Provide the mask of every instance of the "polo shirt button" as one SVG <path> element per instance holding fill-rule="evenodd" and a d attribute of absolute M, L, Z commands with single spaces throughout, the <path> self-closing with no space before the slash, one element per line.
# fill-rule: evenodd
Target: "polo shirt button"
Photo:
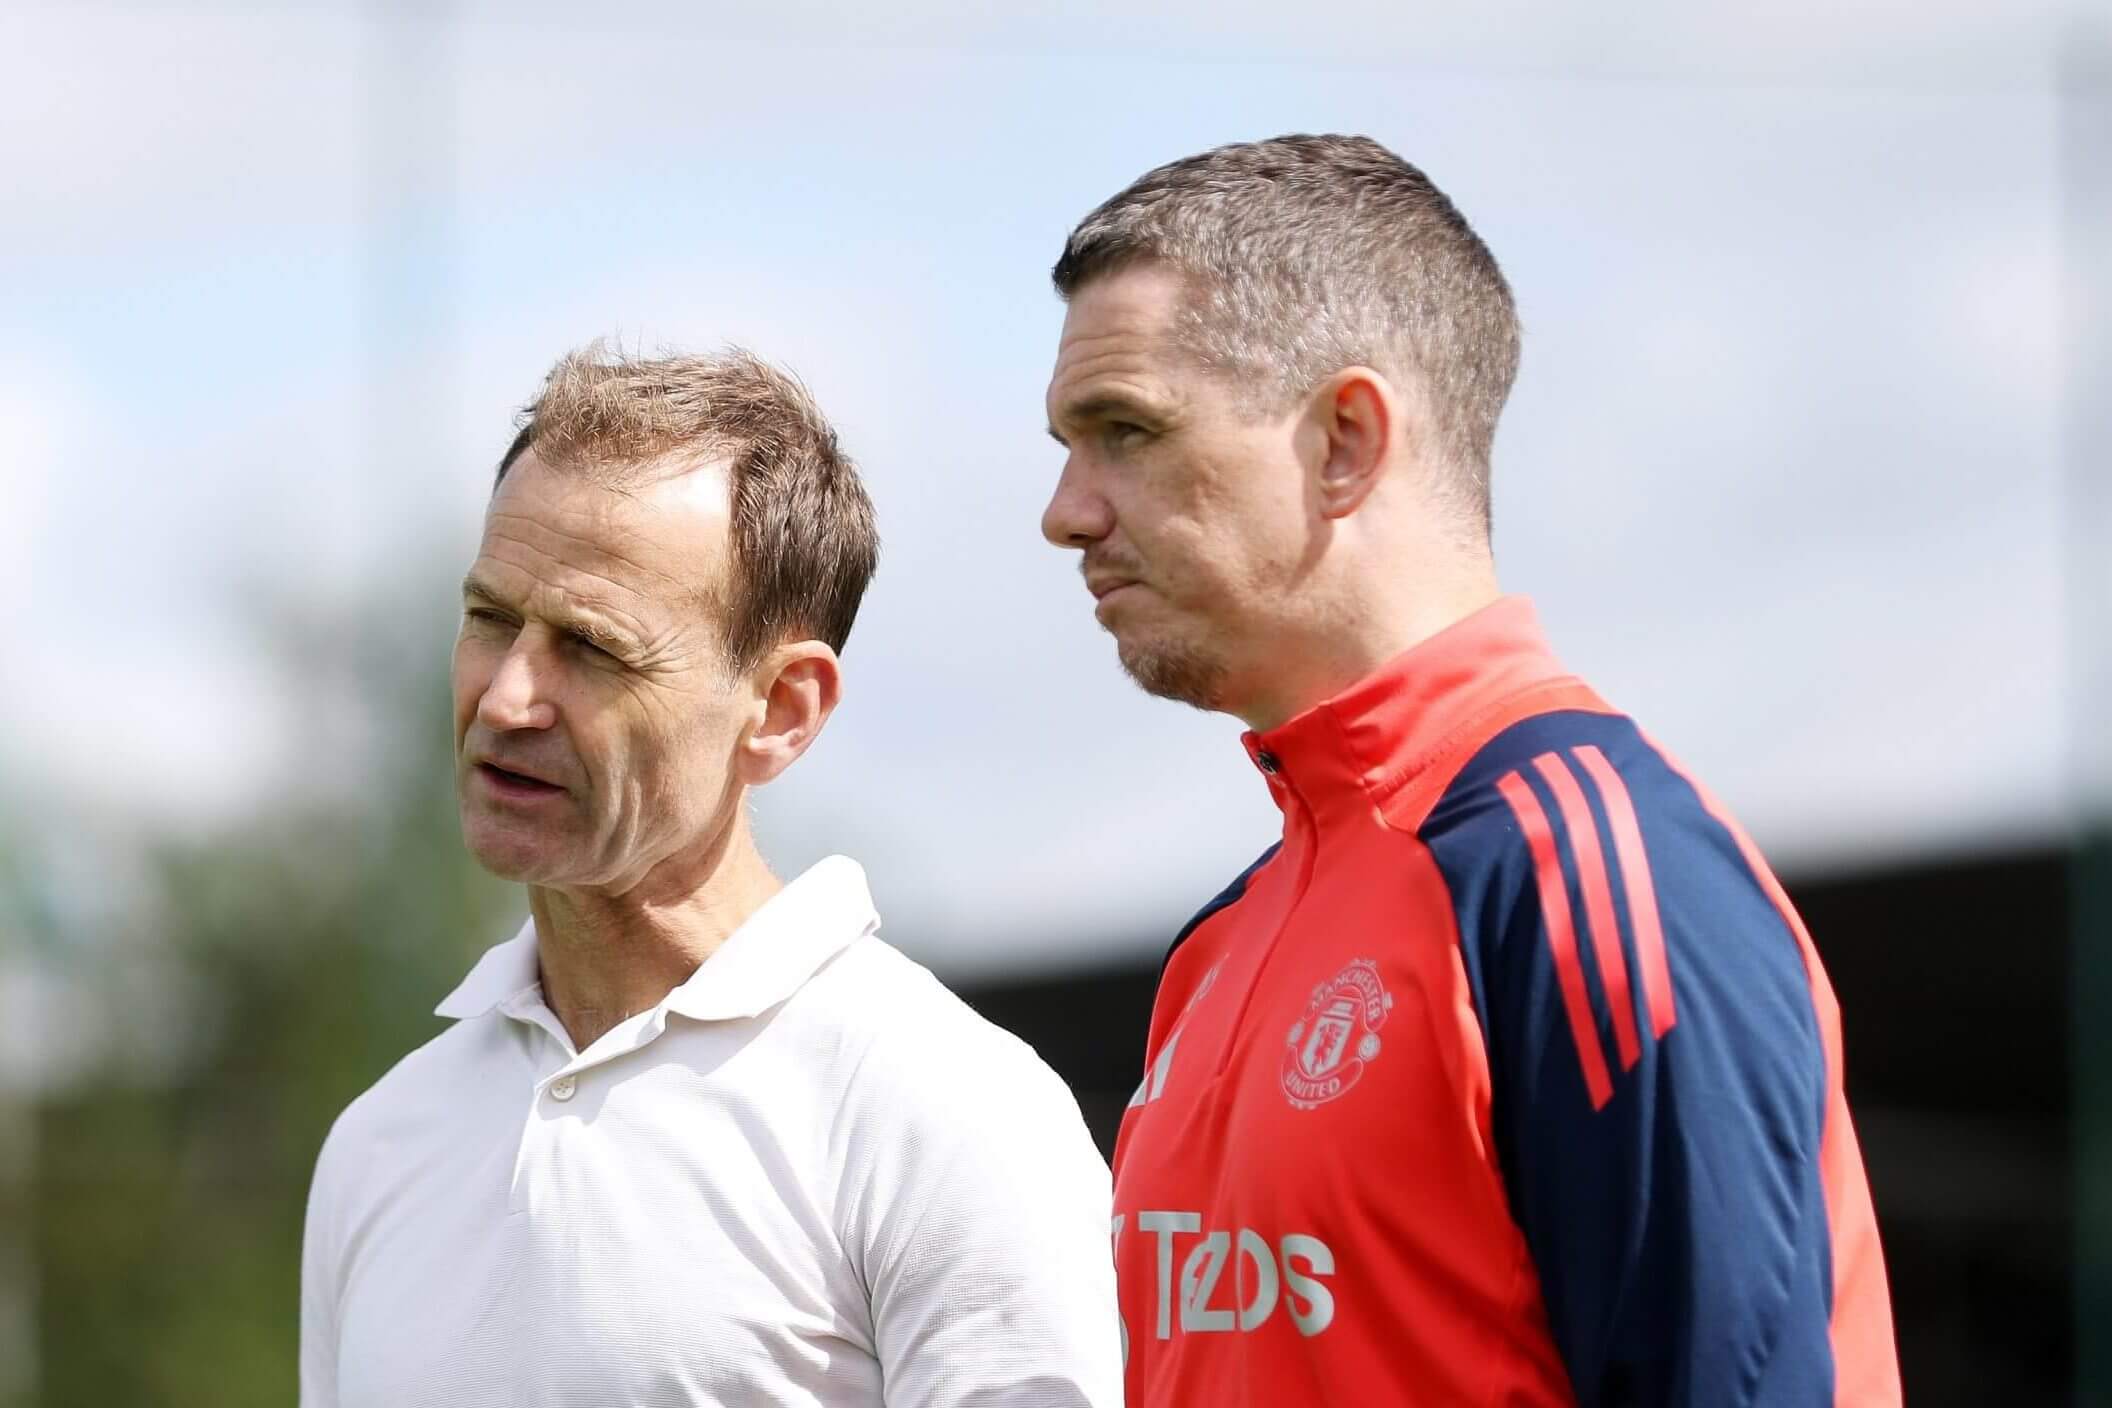
<path fill-rule="evenodd" d="M 548 1089 L 552 1098 L 560 1102 L 569 1101 L 576 1093 L 576 1083 L 574 1077 L 567 1075 L 559 1077 L 552 1081 Z"/>

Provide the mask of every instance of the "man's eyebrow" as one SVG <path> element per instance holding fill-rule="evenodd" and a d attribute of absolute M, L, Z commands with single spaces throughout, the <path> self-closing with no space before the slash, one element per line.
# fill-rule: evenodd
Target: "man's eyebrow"
<path fill-rule="evenodd" d="M 576 615 L 567 617 L 561 624 L 561 628 L 615 655 L 629 655 L 641 648 L 629 635 L 588 618 Z"/>
<path fill-rule="evenodd" d="M 1074 424 L 1082 424 L 1105 418 L 1156 420 L 1159 415 L 1150 402 L 1126 392 L 1115 390 L 1103 390 L 1088 394 L 1063 406 L 1057 419 Z M 1052 423 L 1049 432 L 1063 444 L 1063 438 Z"/>
<path fill-rule="evenodd" d="M 551 619 L 551 624 L 568 633 L 580 637 L 613 654 L 632 654 L 641 649 L 640 644 L 627 633 L 581 613 L 568 612 L 560 617 Z M 462 581 L 462 593 L 466 599 L 483 601 L 510 611 L 515 609 L 472 572 Z"/>
<path fill-rule="evenodd" d="M 461 584 L 461 594 L 466 599 L 477 599 L 500 605 L 504 604 L 498 594 L 483 582 L 472 572 L 464 577 Z"/>

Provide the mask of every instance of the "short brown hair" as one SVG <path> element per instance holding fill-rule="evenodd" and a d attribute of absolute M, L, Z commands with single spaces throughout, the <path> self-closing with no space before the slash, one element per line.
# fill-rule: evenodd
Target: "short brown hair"
<path fill-rule="evenodd" d="M 1183 344 L 1205 364 L 1238 379 L 1268 410 L 1282 410 L 1334 372 L 1356 364 L 1414 377 L 1425 393 L 1446 462 L 1472 506 L 1487 520 L 1489 463 L 1496 424 L 1517 369 L 1520 337 L 1511 291 L 1493 255 L 1446 196 L 1420 171 L 1368 136 L 1292 135 L 1256 143 L 1227 145 L 1159 167 L 1100 205 L 1073 229 L 1051 276 L 1066 301 L 1088 281 L 1135 263 L 1161 261 L 1186 275 L 1193 293 L 1182 331 Z"/>
<path fill-rule="evenodd" d="M 726 647 L 733 668 L 745 671 L 786 638 L 811 635 L 842 651 L 879 555 L 874 509 L 852 463 L 808 390 L 795 378 L 739 347 L 704 356 L 632 357 L 595 342 L 560 359 L 519 418 L 520 430 L 499 464 L 493 488 L 530 448 L 551 468 L 587 473 L 619 485 L 674 462 L 725 462 L 731 483 L 731 579 L 726 585 Z"/>

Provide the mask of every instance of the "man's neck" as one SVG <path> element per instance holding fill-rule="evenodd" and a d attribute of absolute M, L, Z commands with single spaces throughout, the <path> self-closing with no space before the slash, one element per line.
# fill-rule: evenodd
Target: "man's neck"
<path fill-rule="evenodd" d="M 1497 600 L 1501 594 L 1491 565 L 1477 564 L 1439 586 L 1389 592 L 1380 586 L 1356 593 L 1334 619 L 1315 622 L 1307 638 L 1278 648 L 1266 668 L 1258 672 L 1263 682 L 1234 712 L 1254 731 L 1263 734 L 1352 686 L 1392 660 Z"/>
<path fill-rule="evenodd" d="M 530 886 L 529 898 L 536 929 L 543 998 L 581 1052 L 626 1018 L 658 1005 L 782 886 L 758 853 L 743 817 L 738 816 L 705 856 L 668 861 L 623 893 Z"/>

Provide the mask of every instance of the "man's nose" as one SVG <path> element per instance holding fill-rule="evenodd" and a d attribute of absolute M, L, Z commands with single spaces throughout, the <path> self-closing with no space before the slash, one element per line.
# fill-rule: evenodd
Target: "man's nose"
<path fill-rule="evenodd" d="M 538 647 L 530 639 L 531 631 L 522 631 L 502 659 L 478 702 L 477 721 L 495 732 L 547 729 L 556 722 L 556 707 L 548 696 L 547 663 Z"/>
<path fill-rule="evenodd" d="M 1081 549 L 1106 538 L 1114 527 L 1112 509 L 1106 498 L 1093 487 L 1087 474 L 1078 467 L 1076 455 L 1067 459 L 1057 485 L 1042 515 L 1041 530 L 1045 539 L 1056 547 Z"/>

